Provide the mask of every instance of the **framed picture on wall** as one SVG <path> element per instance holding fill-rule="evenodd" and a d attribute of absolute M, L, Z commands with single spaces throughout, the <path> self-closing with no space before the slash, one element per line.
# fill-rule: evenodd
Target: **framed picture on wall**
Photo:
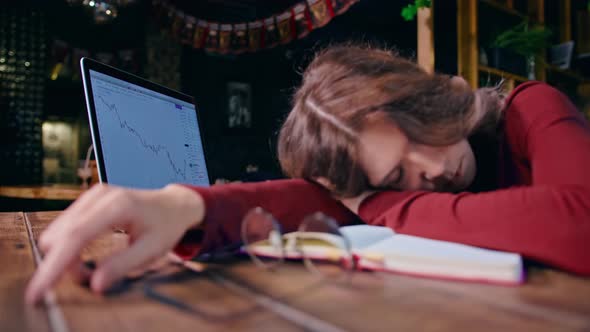
<path fill-rule="evenodd" d="M 253 125 L 251 93 L 251 88 L 250 84 L 241 82 L 227 82 L 227 128 L 232 129 L 237 129 L 241 130 L 246 129 L 251 129 Z"/>

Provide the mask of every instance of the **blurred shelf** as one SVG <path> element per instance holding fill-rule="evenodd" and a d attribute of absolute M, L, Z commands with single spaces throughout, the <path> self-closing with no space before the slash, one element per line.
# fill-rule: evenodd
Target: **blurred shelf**
<path fill-rule="evenodd" d="M 53 200 L 74 200 L 82 194 L 86 190 L 79 186 L 69 185 L 36 185 L 34 186 L 0 186 L 0 196 L 14 198 L 36 199 Z"/>
<path fill-rule="evenodd" d="M 481 72 L 487 73 L 502 77 L 503 78 L 509 79 L 520 82 L 524 82 L 529 80 L 529 79 L 523 76 L 522 76 L 508 72 L 496 68 L 485 66 L 480 64 L 477 69 Z"/>
<path fill-rule="evenodd" d="M 564 69 L 557 67 L 558 66 L 548 64 L 547 66 L 546 64 L 546 69 L 551 72 L 560 74 L 579 81 L 582 82 L 590 82 L 590 77 L 586 77 L 576 72 L 569 69 Z"/>
<path fill-rule="evenodd" d="M 480 2 L 498 10 L 505 12 L 505 13 L 519 17 L 526 20 L 527 16 L 526 15 L 516 10 L 496 1 L 492 0 L 480 0 Z"/>
<path fill-rule="evenodd" d="M 590 100 L 590 83 L 581 83 L 577 88 L 577 93 L 580 98 L 585 98 L 586 100 Z M 589 116 L 589 120 L 590 118 L 590 102 L 585 105 L 581 107 L 586 109 L 586 112 Z"/>

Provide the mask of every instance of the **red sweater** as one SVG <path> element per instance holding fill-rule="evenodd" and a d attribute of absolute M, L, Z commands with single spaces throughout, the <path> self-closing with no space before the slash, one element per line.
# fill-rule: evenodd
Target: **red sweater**
<path fill-rule="evenodd" d="M 360 206 L 359 217 L 367 224 L 389 227 L 400 233 L 519 253 L 526 257 L 583 275 L 590 275 L 590 126 L 565 96 L 550 86 L 537 82 L 528 82 L 515 89 L 507 99 L 502 140 L 498 153 L 498 190 L 478 193 L 464 192 L 456 194 L 420 191 L 384 192 L 369 197 Z M 241 240 L 239 234 L 242 216 L 252 207 L 260 206 L 272 213 L 281 223 L 287 232 L 295 229 L 305 215 L 320 210 L 345 224 L 353 221 L 357 218 L 319 186 L 295 179 L 215 186 L 207 188 L 193 187 L 203 196 L 206 206 L 206 217 L 203 224 L 204 236 L 201 243 L 183 243 L 176 248 L 177 253 L 185 257 L 212 251 Z"/>

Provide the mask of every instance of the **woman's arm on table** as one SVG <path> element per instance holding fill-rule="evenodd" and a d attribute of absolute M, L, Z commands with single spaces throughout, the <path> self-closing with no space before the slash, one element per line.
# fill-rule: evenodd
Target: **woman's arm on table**
<path fill-rule="evenodd" d="M 83 248 L 100 235 L 117 228 L 123 229 L 129 234 L 131 243 L 127 249 L 100 262 L 90 277 L 91 289 L 97 292 L 103 292 L 129 272 L 158 258 L 176 246 L 177 251 L 185 257 L 239 243 L 239 234 L 241 221 L 246 212 L 259 205 L 273 214 L 281 223 L 285 231 L 295 230 L 301 220 L 308 214 L 321 211 L 343 223 L 355 220 L 355 216 L 337 201 L 331 198 L 328 192 L 319 186 L 302 180 L 277 180 L 255 183 L 232 184 L 208 187 L 189 187 L 182 185 L 171 185 L 161 190 L 136 190 L 104 185 L 97 185 L 83 195 L 57 218 L 40 237 L 39 245 L 45 256 L 28 287 L 25 297 L 28 303 L 37 302 L 46 291 L 53 286 L 67 270 L 75 271 L 81 269 L 80 254 Z M 177 245 L 187 230 L 197 228 L 205 231 L 202 243 L 197 247 L 192 243 Z"/>
<path fill-rule="evenodd" d="M 207 208 L 205 219 L 202 224 L 203 238 L 200 242 L 183 241 L 175 248 L 175 252 L 183 258 L 189 258 L 201 253 L 211 252 L 223 247 L 240 242 L 240 227 L 242 219 L 249 210 L 257 206 L 261 207 L 272 214 L 282 226 L 284 232 L 295 231 L 303 218 L 312 213 L 320 211 L 336 220 L 339 224 L 347 224 L 358 220 L 357 217 L 336 200 L 331 197 L 328 191 L 319 185 L 299 179 L 289 179 L 250 183 L 239 183 L 208 187 L 189 187 L 201 195 Z"/>

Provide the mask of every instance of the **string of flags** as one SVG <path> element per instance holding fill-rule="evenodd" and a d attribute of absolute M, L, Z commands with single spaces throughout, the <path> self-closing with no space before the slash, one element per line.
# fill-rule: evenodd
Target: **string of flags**
<path fill-rule="evenodd" d="M 286 44 L 294 40 L 304 38 L 313 30 L 325 26 L 334 17 L 343 13 L 360 0 L 307 0 L 297 3 L 283 12 L 266 18 L 249 22 L 235 23 L 214 22 L 205 20 L 186 14 L 165 0 L 154 0 L 153 5 L 155 18 L 162 28 L 169 31 L 170 35 L 179 40 L 182 44 L 189 45 L 197 49 L 203 49 L 209 52 L 225 54 L 237 54 L 245 52 L 255 52 L 259 50 L 271 48 L 281 44 Z"/>

